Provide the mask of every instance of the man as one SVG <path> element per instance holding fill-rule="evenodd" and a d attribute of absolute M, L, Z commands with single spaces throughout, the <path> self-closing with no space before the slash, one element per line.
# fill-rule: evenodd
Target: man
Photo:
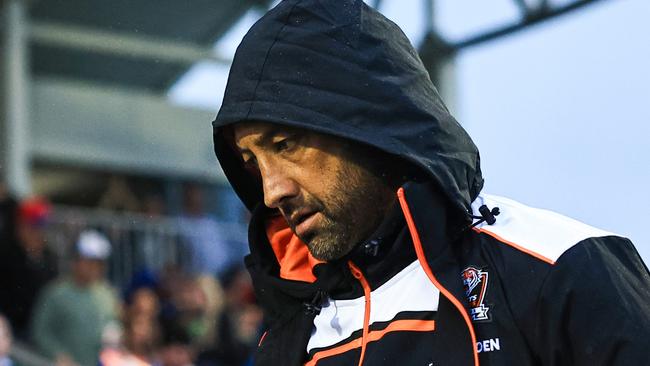
<path fill-rule="evenodd" d="M 0 250 L 0 268 L 3 274 L 0 278 L 0 312 L 6 314 L 18 339 L 26 338 L 33 307 L 40 290 L 55 277 L 57 272 L 57 262 L 55 254 L 46 244 L 46 232 L 51 209 L 50 203 L 41 198 L 30 198 L 22 201 L 18 206 L 16 211 L 11 213 L 16 217 L 9 221 L 16 224 L 9 227 L 10 235 L 13 239 L 2 243 Z"/>
<path fill-rule="evenodd" d="M 203 189 L 197 184 L 186 184 L 183 189 L 183 212 L 179 221 L 181 232 L 189 253 L 189 270 L 193 273 L 217 276 L 226 270 L 234 259 L 231 255 L 220 226 L 216 218 L 204 210 L 205 201 Z"/>
<path fill-rule="evenodd" d="M 32 326 L 32 338 L 35 344 L 44 355 L 56 360 L 58 366 L 87 365 L 97 365 L 101 347 L 102 334 L 117 320 L 118 300 L 114 292 L 104 281 L 105 261 L 110 254 L 110 243 L 106 237 L 92 229 L 81 233 L 74 247 L 74 259 L 71 276 L 53 283 L 44 289 L 35 308 Z"/>
<path fill-rule="evenodd" d="M 253 214 L 249 232 L 251 254 L 245 259 L 260 302 L 264 308 L 268 327 L 254 358 L 257 365 L 609 365 L 650 364 L 650 351 L 646 346 L 650 330 L 650 275 L 629 240 L 547 211 L 531 208 L 507 199 L 483 194 L 478 149 L 444 106 L 417 55 L 398 27 L 358 0 L 284 0 L 253 26 L 237 49 L 221 109 L 214 123 L 215 151 L 229 181 Z"/>

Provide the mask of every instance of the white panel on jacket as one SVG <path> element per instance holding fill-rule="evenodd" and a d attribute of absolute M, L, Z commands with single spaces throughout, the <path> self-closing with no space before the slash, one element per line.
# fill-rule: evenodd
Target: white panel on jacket
<path fill-rule="evenodd" d="M 595 228 L 578 221 L 551 211 L 529 207 L 507 198 L 485 194 L 481 194 L 472 204 L 472 208 L 474 216 L 480 216 L 479 207 L 485 204 L 490 210 L 499 206 L 500 213 L 496 218 L 496 224 L 490 225 L 484 222 L 476 226 L 476 229 L 489 235 L 494 234 L 518 249 L 543 260 L 548 259 L 553 263 L 566 251 L 579 242 L 588 238 L 617 235 L 606 231 Z"/>
<path fill-rule="evenodd" d="M 371 292 L 370 326 L 376 322 L 383 322 L 393 320 L 398 313 L 406 311 L 438 311 L 439 292 L 429 279 L 417 260 L 416 260 L 378 288 Z M 307 347 L 307 352 L 315 348 L 320 348 L 330 346 L 348 338 L 354 332 L 363 328 L 365 305 L 364 297 L 348 300 L 334 300 L 328 299 L 321 311 L 314 319 L 314 328 Z"/>

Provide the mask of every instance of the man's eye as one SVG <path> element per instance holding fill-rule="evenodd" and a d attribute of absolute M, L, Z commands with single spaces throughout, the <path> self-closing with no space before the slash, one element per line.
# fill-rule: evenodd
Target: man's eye
<path fill-rule="evenodd" d="M 295 139 L 291 137 L 289 137 L 278 141 L 274 143 L 274 146 L 275 150 L 279 152 L 291 149 L 295 144 Z"/>

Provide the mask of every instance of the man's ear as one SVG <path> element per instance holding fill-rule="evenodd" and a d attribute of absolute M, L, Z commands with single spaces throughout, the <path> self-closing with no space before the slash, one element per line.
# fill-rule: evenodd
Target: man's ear
<path fill-rule="evenodd" d="M 260 172 L 256 169 L 252 168 L 244 163 L 242 155 L 240 149 L 237 145 L 235 140 L 234 125 L 227 125 L 220 128 L 218 132 L 220 134 L 222 141 L 224 141 L 227 146 L 231 151 L 232 156 L 236 157 L 242 169 L 246 172 L 253 178 L 261 183 L 261 177 Z"/>

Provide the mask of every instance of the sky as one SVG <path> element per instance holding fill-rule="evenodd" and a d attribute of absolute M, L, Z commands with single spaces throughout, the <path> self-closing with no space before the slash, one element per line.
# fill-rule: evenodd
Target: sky
<path fill-rule="evenodd" d="M 646 261 L 650 263 L 650 232 L 645 227 L 650 221 L 650 195 L 646 192 L 650 178 L 650 41 L 650 24 L 646 21 L 650 15 L 650 2 L 643 0 L 617 0 L 594 5 L 580 13 L 555 20 L 512 37 L 466 51 L 457 59 L 458 101 L 459 118 L 480 148 L 487 192 L 513 198 L 527 204 L 553 210 L 606 230 L 631 238 Z"/>
<path fill-rule="evenodd" d="M 650 221 L 650 194 L 646 192 L 650 177 L 650 32 L 650 3 L 646 0 L 612 0 L 601 2 L 510 36 L 461 51 L 454 63 L 455 95 L 450 108 L 475 141 L 481 151 L 482 169 L 486 182 L 484 192 L 505 196 L 535 207 L 550 209 L 611 232 L 631 238 L 646 262 L 650 262 L 650 231 L 644 228 Z M 435 9 L 435 27 L 449 40 L 460 40 L 478 31 L 511 21 L 519 15 L 511 0 L 493 0 L 489 2 L 462 0 L 439 0 Z M 218 110 L 227 79 L 228 65 L 201 63 L 195 66 L 170 90 L 169 97 L 176 104 Z M 380 11 L 401 26 L 413 43 L 420 44 L 425 26 L 423 2 L 419 0 L 384 0 Z M 224 37 L 215 44 L 215 52 L 228 56 L 233 54 L 242 36 L 262 13 L 251 11 Z M 559 5 L 567 0 L 551 0 Z"/>

